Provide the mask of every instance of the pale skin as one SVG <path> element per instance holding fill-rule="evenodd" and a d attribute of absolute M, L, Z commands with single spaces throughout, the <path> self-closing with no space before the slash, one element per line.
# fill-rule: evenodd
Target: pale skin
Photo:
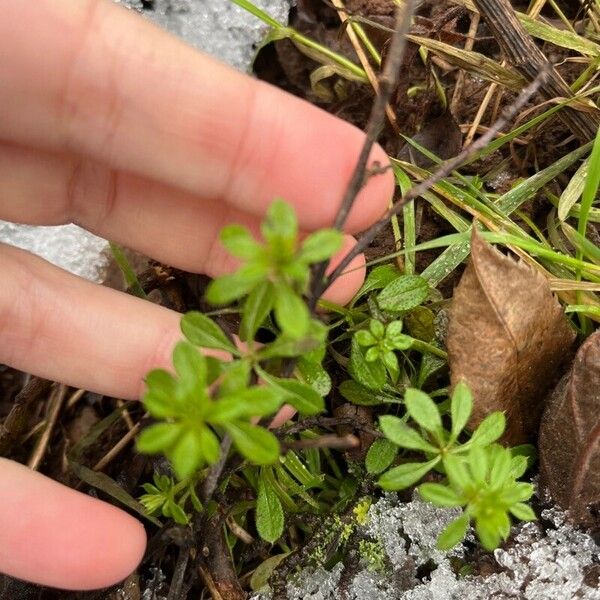
<path fill-rule="evenodd" d="M 331 224 L 365 136 L 360 131 L 295 98 L 209 59 L 132 13 L 105 0 L 0 1 L 0 219 L 32 224 L 74 223 L 176 267 L 217 277 L 233 267 L 216 239 L 223 224 L 238 221 L 255 229 L 268 204 L 277 196 L 294 204 L 304 231 Z M 137 400 L 143 391 L 143 376 L 150 368 L 169 365 L 172 347 L 180 337 L 178 313 L 76 278 L 27 253 L 0 244 L 0 362 L 37 375 L 112 396 Z M 0 458 L 0 572 L 45 585 L 82 590 L 108 586 L 126 577 L 142 559 L 147 539 L 142 525 L 123 511 L 54 482 L 15 463 Z M 364 229 L 384 212 L 394 189 L 390 172 L 371 179 L 360 195 L 347 223 L 346 249 L 354 243 L 351 234 Z M 347 302 L 364 278 L 364 257 L 357 258 L 351 271 L 328 291 L 329 300 Z M 375 147 L 371 159 L 388 164 L 383 149 Z"/>

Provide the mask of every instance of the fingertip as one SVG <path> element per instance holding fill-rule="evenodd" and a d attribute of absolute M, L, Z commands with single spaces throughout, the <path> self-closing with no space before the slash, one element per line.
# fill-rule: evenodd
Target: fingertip
<path fill-rule="evenodd" d="M 341 305 L 345 305 L 349 303 L 364 281 L 366 272 L 366 261 L 363 253 L 355 257 L 344 271 L 333 283 L 325 293 L 324 298 L 331 302 Z M 328 272 L 331 273 L 354 246 L 357 240 L 351 235 L 345 235 L 342 248 L 332 260 L 329 266 Z"/>
<path fill-rule="evenodd" d="M 146 534 L 141 523 L 126 513 L 113 506 L 64 486 L 19 464 L 0 459 L 0 496 L 3 502 L 3 510 L 0 514 L 0 526 L 3 542 L 0 548 L 0 571 L 21 579 L 56 588 L 81 591 L 104 588 L 120 582 L 136 569 L 144 554 L 146 546 Z"/>
<path fill-rule="evenodd" d="M 395 179 L 391 167 L 389 157 L 380 145 L 376 144 L 373 148 L 369 158 L 367 170 L 371 172 L 365 185 L 358 194 L 349 215 L 345 229 L 350 233 L 356 233 L 366 229 L 381 218 L 388 207 L 393 195 L 395 187 Z"/>

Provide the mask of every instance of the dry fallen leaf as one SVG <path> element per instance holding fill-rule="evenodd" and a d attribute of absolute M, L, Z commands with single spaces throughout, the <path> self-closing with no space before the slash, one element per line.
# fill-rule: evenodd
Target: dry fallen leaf
<path fill-rule="evenodd" d="M 600 331 L 588 337 L 577 353 L 571 370 L 559 383 L 553 393 L 544 412 L 540 432 L 539 442 L 541 485 L 549 490 L 553 500 L 569 511 L 572 518 L 579 523 L 592 525 L 596 518 L 590 512 L 594 505 L 598 508 L 600 504 Z"/>
<path fill-rule="evenodd" d="M 471 245 L 471 260 L 455 291 L 451 310 L 447 342 L 452 384 L 464 379 L 472 389 L 474 397 L 474 407 L 469 426 L 474 428 L 490 413 L 497 410 L 505 411 L 507 418 L 507 428 L 504 441 L 513 444 L 528 441 L 537 431 L 545 397 L 559 374 L 560 366 L 569 355 L 574 336 L 560 305 L 551 292 L 546 279 L 527 265 L 503 255 L 482 239 L 474 230 Z"/>

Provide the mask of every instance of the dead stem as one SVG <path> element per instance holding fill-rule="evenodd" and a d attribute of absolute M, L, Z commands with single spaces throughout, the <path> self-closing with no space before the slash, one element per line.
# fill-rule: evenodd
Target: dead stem
<path fill-rule="evenodd" d="M 135 438 L 141 427 L 141 422 L 138 422 L 99 460 L 93 468 L 94 471 L 101 471 L 120 454 L 127 445 Z M 143 416 L 146 417 L 147 413 Z"/>
<path fill-rule="evenodd" d="M 33 470 L 38 469 L 44 457 L 66 395 L 67 386 L 63 384 L 59 384 L 54 389 L 50 398 L 47 414 L 46 426 L 35 447 L 28 463 L 28 467 Z"/>

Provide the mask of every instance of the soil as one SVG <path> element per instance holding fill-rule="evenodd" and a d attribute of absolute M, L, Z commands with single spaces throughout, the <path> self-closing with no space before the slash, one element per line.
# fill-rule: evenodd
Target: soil
<path fill-rule="evenodd" d="M 443 158 L 453 156 L 462 146 L 462 138 L 488 90 L 488 83 L 465 73 L 461 99 L 454 113 L 442 107 L 434 85 L 431 62 L 423 63 L 414 44 L 409 42 L 393 103 L 403 135 L 416 137 L 420 143 Z M 265 47 L 256 58 L 255 70 L 258 77 L 309 101 L 363 129 L 366 125 L 374 98 L 369 86 L 342 81 L 338 87 L 330 86 L 331 97 L 326 100 L 310 86 L 310 75 L 317 63 L 303 55 L 290 41 L 284 40 Z M 41 470 L 55 479 L 110 502 L 115 502 L 105 494 L 81 482 L 68 467 L 78 444 L 99 421 L 114 413 L 117 400 L 86 392 L 75 400 L 70 389 L 67 404 L 61 414 L 43 458 Z M 156 580 L 157 568 L 164 574 L 165 581 L 156 583 L 156 592 L 166 596 L 183 540 L 158 534 L 154 526 L 148 525 L 151 552 L 136 574 L 122 587 L 94 593 L 71 593 L 48 590 L 0 576 L 0 599 L 12 600 L 97 599 L 139 599 L 145 582 Z M 570 135 L 560 121 L 553 120 L 552 124 L 525 138 L 525 143 L 495 153 L 463 170 L 464 174 L 475 174 L 492 185 L 499 164 L 505 176 L 496 191 L 503 192 L 516 180 L 546 166 L 576 146 L 576 142 L 563 143 Z M 153 300 L 180 311 L 202 308 L 202 295 L 207 279 L 154 264 L 141 277 L 142 284 Z M 298 7 L 292 11 L 291 23 L 295 28 L 322 43 L 356 60 L 352 46 L 341 32 L 337 12 L 327 3 L 317 0 L 298 0 Z M 418 34 L 462 45 L 469 26 L 469 16 L 449 1 L 425 0 L 420 6 L 415 26 Z M 165 472 L 168 468 L 164 461 L 139 454 L 130 445 L 102 470 L 134 497 L 139 495 L 141 483 L 150 481 L 154 471 Z M 49 392 L 25 400 L 28 409 L 13 442 L 4 454 L 8 457 L 26 463 L 35 448 L 37 426 L 44 420 Z M 128 419 L 117 419 L 96 441 L 77 453 L 77 462 L 93 468 L 128 431 Z M 32 378 L 6 367 L 0 367 L 0 443 L 2 439 L 2 425 L 14 409 L 14 398 Z M 353 0 L 346 3 L 351 13 L 388 27 L 393 23 L 393 0 Z M 418 244 L 453 232 L 450 226 L 427 205 L 419 209 Z M 563 63 L 568 53 L 544 43 L 541 48 L 550 55 L 566 81 L 573 82 L 584 67 L 575 62 Z M 379 258 L 396 250 L 391 228 L 378 236 L 367 252 L 367 259 Z M 500 60 L 500 49 L 483 23 L 479 28 L 474 48 L 492 58 Z M 391 127 L 387 126 L 380 140 L 391 155 L 406 159 L 411 155 Z M 437 63 L 434 67 L 448 98 L 453 98 L 459 70 Z M 475 550 L 470 558 L 473 571 L 484 573 L 494 568 L 486 555 Z M 524 210 L 528 217 L 544 226 L 545 212 L 541 201 L 532 203 Z M 367 31 L 384 56 L 388 33 L 368 24 Z M 489 107 L 481 122 L 488 123 L 515 95 L 505 92 L 498 104 Z M 449 299 L 461 273 L 457 269 L 439 288 L 444 298 Z M 203 586 L 198 579 L 190 575 L 187 595 L 179 597 L 199 598 Z M 127 404 L 129 422 L 138 423 L 144 416 L 141 404 Z M 423 270 L 440 253 L 432 251 L 418 254 L 417 271 Z M 565 0 L 559 3 L 569 18 L 576 17 L 576 3 Z M 246 554 L 264 557 L 269 552 L 264 545 L 254 544 Z M 421 91 L 407 100 L 406 91 L 416 87 Z M 598 579 L 598 568 L 588 576 Z M 234 331 L 237 324 L 231 320 L 227 322 Z"/>

